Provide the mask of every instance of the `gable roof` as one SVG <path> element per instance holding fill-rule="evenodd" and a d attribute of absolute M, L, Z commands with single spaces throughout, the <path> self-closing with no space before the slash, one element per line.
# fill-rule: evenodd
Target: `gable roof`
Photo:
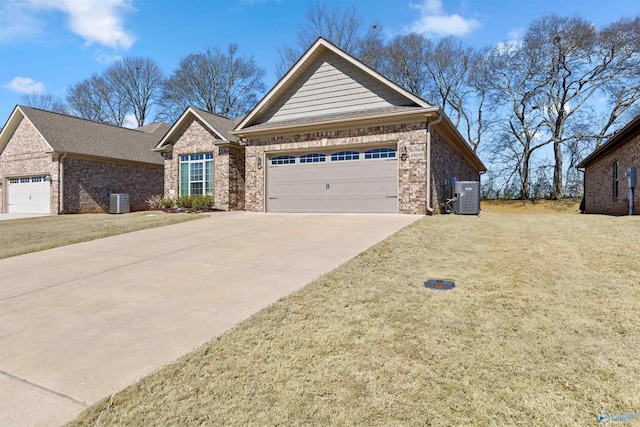
<path fill-rule="evenodd" d="M 353 118 L 411 110 L 416 111 L 436 111 L 437 109 L 421 98 L 372 69 L 326 40 L 320 37 L 237 126 L 232 133 L 236 135 L 242 135 L 267 128 L 289 127 L 296 124 L 300 125 Z M 320 85 L 308 84 L 306 90 L 310 97 L 328 98 L 332 96 L 329 91 L 333 90 L 333 97 L 342 96 L 350 92 L 371 93 L 376 102 L 372 103 L 370 108 L 364 108 L 360 105 L 345 106 L 337 111 L 333 106 L 323 109 L 313 105 L 308 107 L 320 112 L 316 116 L 309 114 L 302 116 L 294 113 L 286 117 L 274 117 L 274 111 L 281 107 L 291 100 L 291 93 L 295 93 L 313 77 L 324 73 L 329 76 L 332 72 L 346 77 L 336 87 L 327 89 Z M 290 109 L 294 111 L 298 107 L 293 100 Z M 374 110 L 385 110 L 380 112 Z"/>
<path fill-rule="evenodd" d="M 584 168 L 604 155 L 612 151 L 619 146 L 625 143 L 635 136 L 640 134 L 640 115 L 639 115 L 618 131 L 606 142 L 596 149 L 588 156 L 579 163 L 575 168 Z"/>
<path fill-rule="evenodd" d="M 28 120 L 40 134 L 49 146 L 52 153 L 63 153 L 87 156 L 99 158 L 156 164 L 163 164 L 162 156 L 151 151 L 164 132 L 168 125 L 164 124 L 147 125 L 147 132 L 134 129 L 130 129 L 102 123 L 95 122 L 84 119 L 25 106 L 17 105 L 0 133 L 0 152 L 2 152 L 22 120 Z"/>
<path fill-rule="evenodd" d="M 237 143 L 238 139 L 229 132 L 236 126 L 238 119 L 233 120 L 202 110 L 190 105 L 182 114 L 178 120 L 171 126 L 162 139 L 158 142 L 153 150 L 159 152 L 169 151 L 172 146 L 171 142 L 182 130 L 184 126 L 194 118 L 199 119 L 221 142 L 232 143 Z"/>

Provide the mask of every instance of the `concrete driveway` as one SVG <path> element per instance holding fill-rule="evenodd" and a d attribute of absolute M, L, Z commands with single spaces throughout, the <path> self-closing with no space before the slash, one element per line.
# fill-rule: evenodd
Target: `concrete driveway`
<path fill-rule="evenodd" d="M 112 237 L 0 260 L 0 426 L 60 425 L 74 418 L 80 411 L 187 353 L 256 312 L 351 258 L 394 232 L 416 220 L 418 216 L 383 215 L 258 214 L 243 212 L 215 213 L 206 219 Z"/>

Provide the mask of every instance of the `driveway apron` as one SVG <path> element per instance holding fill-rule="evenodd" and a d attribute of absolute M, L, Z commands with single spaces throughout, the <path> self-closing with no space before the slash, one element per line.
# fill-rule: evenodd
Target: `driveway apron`
<path fill-rule="evenodd" d="M 126 234 L 0 260 L 0 426 L 60 425 L 73 419 L 84 409 L 189 352 L 265 307 L 346 261 L 420 217 L 405 215 L 262 214 L 243 212 L 214 213 L 205 219 Z"/>

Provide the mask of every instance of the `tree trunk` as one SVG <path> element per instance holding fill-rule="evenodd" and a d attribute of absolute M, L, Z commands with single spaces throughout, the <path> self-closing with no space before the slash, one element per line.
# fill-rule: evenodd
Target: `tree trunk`
<path fill-rule="evenodd" d="M 529 170 L 530 166 L 531 152 L 526 151 L 523 156 L 521 174 L 520 185 L 521 183 L 520 192 L 520 200 L 528 200 L 530 197 L 530 174 Z"/>
<path fill-rule="evenodd" d="M 554 140 L 554 154 L 555 162 L 554 171 L 553 182 L 551 190 L 551 198 L 555 200 L 563 198 L 564 194 L 563 179 L 563 165 L 562 146 L 560 140 Z"/>

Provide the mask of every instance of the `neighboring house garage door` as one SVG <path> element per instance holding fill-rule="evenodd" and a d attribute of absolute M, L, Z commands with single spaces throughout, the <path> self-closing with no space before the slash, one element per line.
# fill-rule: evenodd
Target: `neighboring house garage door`
<path fill-rule="evenodd" d="M 8 213 L 50 213 L 50 181 L 48 176 L 36 176 L 30 177 L 10 178 L 8 192 Z"/>
<path fill-rule="evenodd" d="M 305 153 L 294 153 L 274 154 L 267 158 L 268 169 L 267 178 L 267 212 L 334 212 L 375 213 L 397 213 L 397 198 L 398 176 L 397 153 L 395 147 L 380 147 L 361 149 L 338 149 L 331 151 L 316 151 Z"/>

